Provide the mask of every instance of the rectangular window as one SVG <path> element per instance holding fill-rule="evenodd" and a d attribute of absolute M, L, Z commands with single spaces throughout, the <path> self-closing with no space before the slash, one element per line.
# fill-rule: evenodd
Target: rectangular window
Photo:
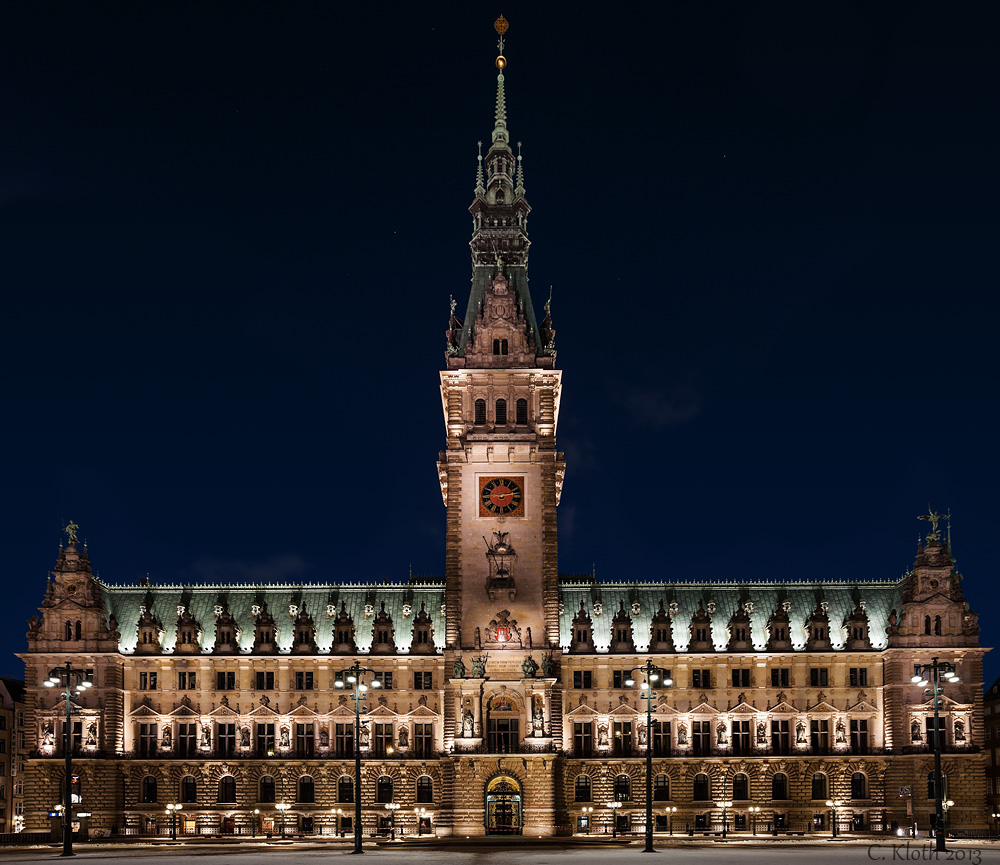
<path fill-rule="evenodd" d="M 7 730 L 7 719 L 5 715 L 0 715 L 0 730 Z"/>
<path fill-rule="evenodd" d="M 829 672 L 828 668 L 810 668 L 810 685 L 813 687 L 826 687 L 829 683 Z"/>
<path fill-rule="evenodd" d="M 750 687 L 750 669 L 732 669 L 732 683 L 733 687 Z"/>
<path fill-rule="evenodd" d="M 178 690 L 192 690 L 196 689 L 196 672 L 178 672 Z"/>
<path fill-rule="evenodd" d="M 926 740 L 928 748 L 935 749 L 935 718 L 932 716 L 926 718 Z M 944 717 L 938 718 L 937 736 L 940 748 L 945 748 L 945 734 Z"/>
<path fill-rule="evenodd" d="M 578 722 L 574 724 L 574 755 L 577 757 L 588 758 L 593 756 L 593 722 Z"/>
<path fill-rule="evenodd" d="M 337 723 L 335 726 L 335 753 L 338 758 L 353 758 L 354 754 L 354 725 L 349 723 Z"/>
<path fill-rule="evenodd" d="M 433 678 L 431 671 L 415 671 L 413 674 L 413 687 L 417 690 L 429 690 L 433 688 L 432 680 Z"/>
<path fill-rule="evenodd" d="M 632 756 L 632 723 L 624 721 L 615 721 L 613 724 L 613 755 L 619 757 L 628 757 Z"/>
<path fill-rule="evenodd" d="M 703 755 L 707 755 L 711 753 L 711 722 L 707 721 L 696 721 L 692 723 L 692 744 L 693 754 L 697 756 Z"/>
<path fill-rule="evenodd" d="M 236 727 L 235 723 L 217 724 L 217 756 L 231 756 L 235 754 L 236 742 Z"/>
<path fill-rule="evenodd" d="M 433 756 L 434 748 L 433 723 L 415 723 L 413 735 L 413 757 L 426 758 Z"/>
<path fill-rule="evenodd" d="M 851 687 L 863 687 L 868 685 L 868 672 L 867 668 L 850 668 L 849 673 L 849 683 Z"/>
<path fill-rule="evenodd" d="M 592 672 L 588 670 L 578 670 L 573 672 L 573 687 L 576 689 L 592 689 Z"/>
<path fill-rule="evenodd" d="M 275 686 L 275 673 L 272 671 L 257 671 L 255 675 L 256 685 L 256 690 L 273 690 Z"/>
<path fill-rule="evenodd" d="M 7 743 L 5 739 L 0 739 L 0 754 L 6 754 L 7 750 Z"/>
<path fill-rule="evenodd" d="M 389 749 L 393 747 L 393 723 L 387 723 L 381 724 L 377 723 L 374 726 L 374 755 L 377 757 L 384 757 L 389 753 Z"/>
<path fill-rule="evenodd" d="M 393 672 L 377 672 L 373 674 L 373 681 L 377 681 L 381 683 L 380 685 L 381 689 L 386 690 L 393 689 Z"/>
<path fill-rule="evenodd" d="M 820 720 L 812 720 L 810 723 L 810 742 L 813 753 L 826 753 L 829 748 L 829 721 L 825 719 Z"/>
<path fill-rule="evenodd" d="M 708 669 L 696 669 L 692 671 L 692 687 L 697 688 L 703 688 L 707 689 L 711 687 L 711 671 Z"/>
<path fill-rule="evenodd" d="M 852 719 L 850 722 L 851 746 L 852 753 L 859 754 L 867 754 L 869 749 L 868 724 L 867 719 Z"/>
<path fill-rule="evenodd" d="M 310 757 L 314 756 L 315 748 L 315 743 L 314 724 L 297 723 L 296 726 L 296 755 L 300 757 Z"/>
<path fill-rule="evenodd" d="M 157 724 L 153 723 L 141 723 L 139 726 L 138 750 L 141 757 L 150 757 L 156 755 L 158 741 L 157 734 Z"/>
<path fill-rule="evenodd" d="M 771 686 L 773 687 L 790 687 L 790 669 L 786 668 L 774 668 L 770 670 Z"/>
<path fill-rule="evenodd" d="M 236 676 L 235 671 L 217 671 L 217 690 L 236 690 Z"/>
<path fill-rule="evenodd" d="M 276 748 L 275 731 L 275 723 L 256 723 L 256 757 L 265 757 L 274 756 Z"/>
<path fill-rule="evenodd" d="M 653 734 L 652 738 L 653 752 L 653 757 L 663 757 L 670 756 L 672 743 L 671 728 L 671 722 L 654 721 L 652 726 Z"/>
<path fill-rule="evenodd" d="M 295 690 L 314 690 L 314 675 L 312 671 L 297 671 L 295 674 Z"/>
<path fill-rule="evenodd" d="M 197 725 L 194 723 L 178 723 L 177 752 L 179 756 L 194 756 L 197 751 Z"/>
<path fill-rule="evenodd" d="M 628 687 L 625 683 L 629 679 L 631 674 L 625 670 L 614 670 L 612 673 L 612 687 L 616 689 L 622 689 Z"/>
<path fill-rule="evenodd" d="M 791 749 L 790 728 L 788 720 L 771 720 L 771 749 L 773 754 L 780 755 L 786 755 L 791 753 Z"/>
<path fill-rule="evenodd" d="M 157 687 L 157 672 L 139 672 L 139 690 L 155 690 Z"/>
<path fill-rule="evenodd" d="M 750 720 L 736 720 L 732 722 L 732 733 L 733 755 L 749 755 L 752 750 Z"/>

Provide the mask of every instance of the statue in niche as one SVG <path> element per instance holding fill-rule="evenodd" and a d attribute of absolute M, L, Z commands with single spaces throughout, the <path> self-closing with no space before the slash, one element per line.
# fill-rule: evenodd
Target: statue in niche
<path fill-rule="evenodd" d="M 290 747 L 290 735 L 288 727 L 282 727 L 280 731 L 280 747 L 286 749 Z"/>
<path fill-rule="evenodd" d="M 172 730 L 170 725 L 164 725 L 161 741 L 161 747 L 169 750 L 172 746 Z M 91 723 L 88 729 L 88 734 L 87 745 L 96 744 L 96 723 Z M 93 743 L 91 740 L 91 735 L 93 738 Z"/>
<path fill-rule="evenodd" d="M 920 726 L 918 720 L 913 720 L 911 723 L 911 741 L 920 741 L 922 737 L 921 736 Z"/>
<path fill-rule="evenodd" d="M 835 742 L 838 744 L 844 744 L 846 741 L 846 729 L 842 720 L 838 720 L 835 729 Z"/>
<path fill-rule="evenodd" d="M 398 744 L 401 749 L 407 749 L 409 746 L 408 735 L 408 727 L 404 726 L 399 728 L 398 735 Z"/>
<path fill-rule="evenodd" d="M 321 747 L 325 748 L 329 746 L 329 734 L 327 729 L 325 726 L 320 729 L 320 743 Z"/>
<path fill-rule="evenodd" d="M 463 678 L 466 673 L 466 667 L 461 657 L 457 657 L 453 663 L 453 678 Z"/>
<path fill-rule="evenodd" d="M 534 678 L 538 669 L 538 665 L 530 655 L 525 658 L 522 664 L 522 671 L 525 678 Z"/>
<path fill-rule="evenodd" d="M 534 709 L 532 719 L 532 727 L 534 736 L 539 737 L 544 736 L 544 717 L 542 699 L 536 696 L 534 703 Z"/>
<path fill-rule="evenodd" d="M 766 724 L 762 721 L 757 723 L 756 732 L 756 740 L 758 745 L 765 745 L 767 741 L 766 728 Z"/>
<path fill-rule="evenodd" d="M 959 720 L 954 723 L 954 738 L 956 742 L 965 741 L 965 725 L 963 721 Z"/>
<path fill-rule="evenodd" d="M 796 727 L 796 744 L 804 744 L 806 741 L 806 728 L 804 722 L 799 721 Z"/>
<path fill-rule="evenodd" d="M 42 732 L 42 741 L 45 746 L 52 746 L 54 741 L 54 736 L 52 724 L 50 722 L 46 722 Z"/>
<path fill-rule="evenodd" d="M 678 725 L 678 733 L 677 731 L 678 741 L 678 745 L 686 745 L 688 742 L 687 733 L 687 729 L 686 724 L 682 723 Z"/>
<path fill-rule="evenodd" d="M 241 728 L 241 747 L 245 749 L 250 748 L 251 742 L 251 735 L 249 726 L 245 726 Z"/>
<path fill-rule="evenodd" d="M 543 677 L 550 678 L 554 676 L 555 670 L 555 663 L 551 656 L 551 652 L 543 655 L 541 663 L 541 668 Z"/>
<path fill-rule="evenodd" d="M 722 745 L 728 744 L 726 725 L 722 722 L 720 722 L 717 727 L 717 744 Z"/>
<path fill-rule="evenodd" d="M 608 727 L 605 725 L 600 725 L 598 728 L 598 747 L 608 747 L 609 745 Z"/>
<path fill-rule="evenodd" d="M 646 742 L 647 730 L 645 724 L 640 724 L 638 728 L 638 744 L 641 746 L 645 746 Z"/>
<path fill-rule="evenodd" d="M 468 738 L 472 738 L 474 735 L 474 718 L 471 709 L 465 708 L 463 712 L 462 729 L 463 737 Z"/>
<path fill-rule="evenodd" d="M 97 725 L 96 721 L 92 721 L 88 726 L 88 731 L 85 744 L 88 746 L 97 746 Z M 163 743 L 163 747 L 170 748 L 170 727 L 166 726 L 164 730 Z"/>
<path fill-rule="evenodd" d="M 202 729 L 202 749 L 211 749 L 211 732 L 209 726 L 205 725 Z"/>
<path fill-rule="evenodd" d="M 369 743 L 369 725 L 366 723 L 362 723 L 360 730 L 360 743 L 362 747 L 368 747 Z"/>
<path fill-rule="evenodd" d="M 486 664 L 486 659 L 482 656 L 476 656 L 472 662 L 473 678 L 482 678 L 485 676 Z"/>

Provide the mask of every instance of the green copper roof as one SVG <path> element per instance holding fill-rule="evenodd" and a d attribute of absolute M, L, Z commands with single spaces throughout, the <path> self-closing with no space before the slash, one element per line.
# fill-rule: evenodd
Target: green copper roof
<path fill-rule="evenodd" d="M 486 294 L 497 271 L 496 267 L 475 267 L 470 295 L 462 330 L 458 342 L 458 356 L 464 356 L 480 311 L 485 303 Z M 529 345 L 533 346 L 536 357 L 548 354 L 541 342 L 541 338 L 529 290 L 526 268 L 521 266 L 505 266 L 504 270 L 519 304 L 523 303 L 525 319 L 525 326 L 530 335 Z"/>

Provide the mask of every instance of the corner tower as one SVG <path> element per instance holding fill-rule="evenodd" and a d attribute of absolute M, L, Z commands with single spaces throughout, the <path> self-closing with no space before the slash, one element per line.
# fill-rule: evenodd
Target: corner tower
<path fill-rule="evenodd" d="M 556 512 L 564 470 L 563 456 L 555 447 L 560 388 L 549 302 L 542 322 L 537 320 L 529 289 L 527 220 L 531 209 L 525 197 L 521 154 L 511 148 L 507 123 L 503 46 L 507 23 L 501 15 L 495 26 L 500 37 L 494 126 L 489 150 L 483 157 L 481 143 L 472 205 L 471 290 L 463 319 L 456 316 L 454 299 L 447 333 L 445 370 L 441 371 L 441 392 L 448 448 L 439 455 L 438 468 L 446 515 L 446 643 L 451 649 L 539 649 L 559 646 Z"/>

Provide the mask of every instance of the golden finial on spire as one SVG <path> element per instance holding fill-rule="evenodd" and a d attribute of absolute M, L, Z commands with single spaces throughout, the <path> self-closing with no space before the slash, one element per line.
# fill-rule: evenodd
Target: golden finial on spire
<path fill-rule="evenodd" d="M 509 28 L 509 24 L 502 14 L 501 14 L 494 24 L 495 29 L 500 38 L 498 44 L 499 53 L 495 62 L 498 69 L 502 72 L 506 65 L 506 59 L 503 53 L 504 45 L 504 35 Z"/>

